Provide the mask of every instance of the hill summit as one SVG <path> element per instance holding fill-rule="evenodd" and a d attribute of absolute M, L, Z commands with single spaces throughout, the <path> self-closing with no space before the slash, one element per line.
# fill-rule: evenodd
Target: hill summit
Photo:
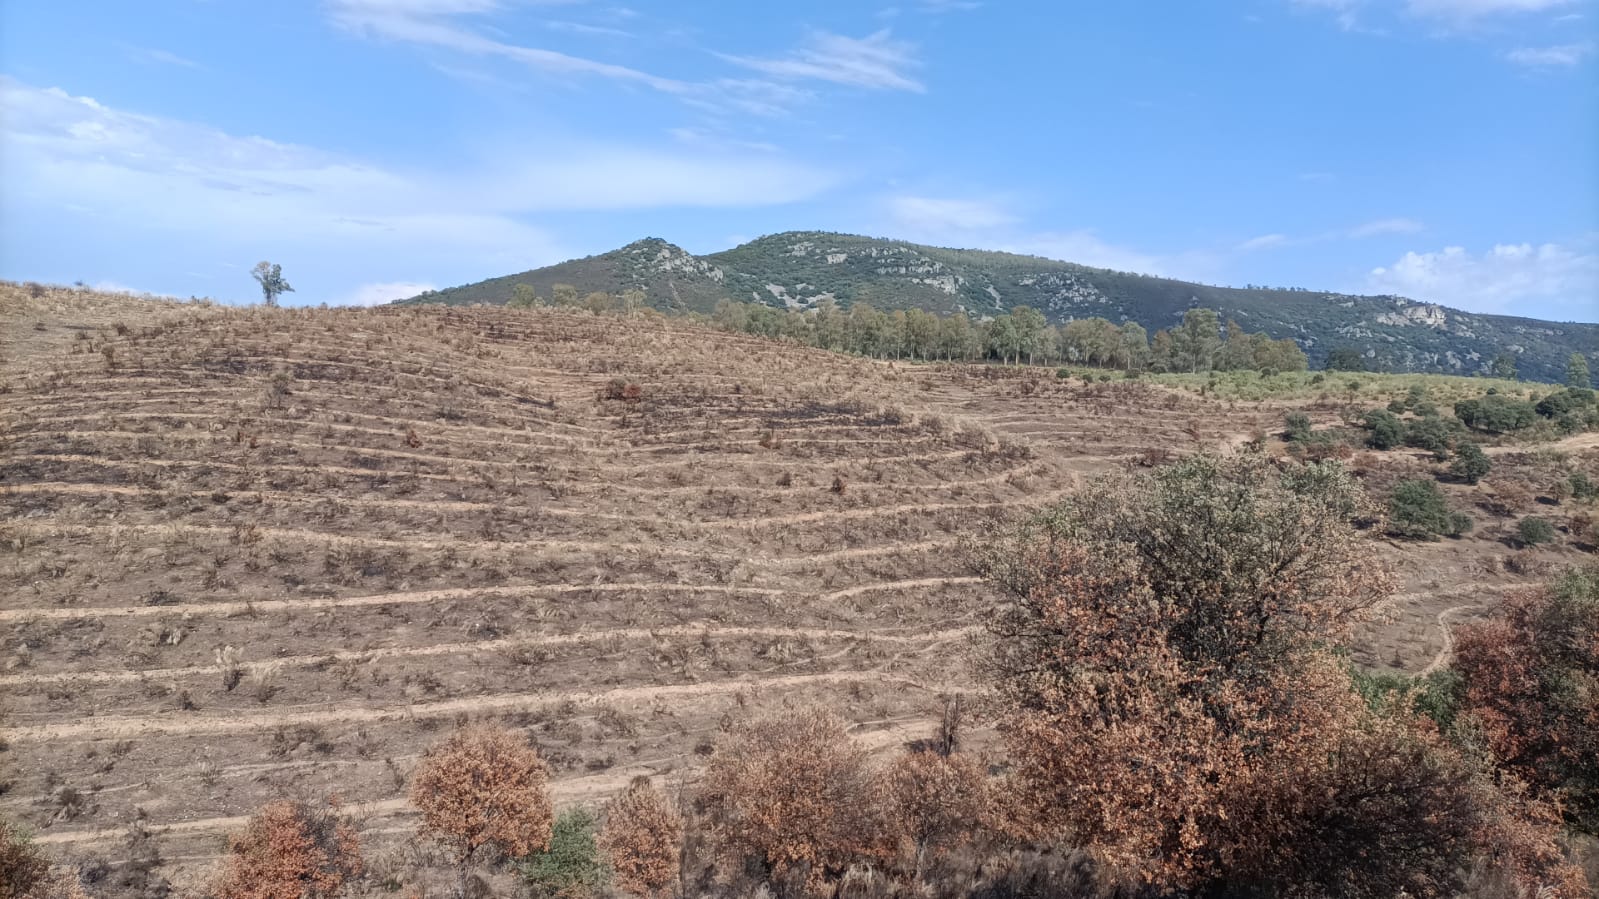
<path fill-rule="evenodd" d="M 1523 378 L 1558 382 L 1571 353 L 1580 352 L 1599 365 L 1599 325 L 1477 314 L 1396 296 L 1360 296 L 1290 287 L 1221 287 L 1004 252 L 941 248 L 888 239 L 812 231 L 772 234 L 719 253 L 697 256 L 665 240 L 651 236 L 606 253 L 425 294 L 405 301 L 459 305 L 507 303 L 520 283 L 549 298 L 563 284 L 580 293 L 642 290 L 649 305 L 668 313 L 710 312 L 720 300 L 737 300 L 802 311 L 828 300 L 845 307 L 862 302 L 884 310 L 919 308 L 939 314 L 962 313 L 980 320 L 1025 305 L 1039 310 L 1052 322 L 1091 317 L 1137 322 L 1152 332 L 1176 324 L 1186 310 L 1203 307 L 1275 339 L 1292 338 L 1319 364 L 1334 347 L 1354 348 L 1376 369 L 1470 374 L 1485 371 L 1500 352 L 1516 353 Z"/>

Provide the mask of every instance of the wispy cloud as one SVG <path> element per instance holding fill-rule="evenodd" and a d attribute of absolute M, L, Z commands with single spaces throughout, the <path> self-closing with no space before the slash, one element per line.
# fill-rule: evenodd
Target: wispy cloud
<path fill-rule="evenodd" d="M 812 33 L 804 46 L 785 57 L 770 59 L 720 54 L 721 59 L 772 77 L 724 77 L 689 81 L 624 65 L 512 42 L 488 24 L 487 17 L 503 7 L 495 0 L 330 0 L 326 7 L 332 23 L 348 32 L 369 38 L 450 51 L 461 55 L 517 63 L 542 74 L 557 77 L 597 79 L 659 91 L 692 106 L 718 113 L 735 112 L 766 117 L 779 117 L 814 99 L 814 93 L 790 82 L 811 80 L 866 87 L 922 90 L 922 86 L 904 73 L 916 64 L 911 45 L 891 39 L 885 30 L 859 40 L 823 32 Z M 544 28 L 560 32 L 629 37 L 634 34 L 618 28 L 565 20 L 542 21 Z M 481 83 L 492 83 L 489 73 L 430 63 L 453 77 L 469 71 Z M 613 21 L 625 21 L 637 14 L 615 8 L 606 13 Z"/>
<path fill-rule="evenodd" d="M 253 247 L 298 247 L 307 255 L 325 256 L 330 243 L 353 255 L 445 267 L 522 265 L 561 258 L 555 238 L 523 218 L 551 211 L 763 206 L 805 200 L 838 182 L 832 172 L 792 161 L 779 153 L 730 146 L 693 148 L 577 140 L 530 154 L 520 145 L 464 170 L 414 171 L 256 136 L 230 134 L 202 125 L 123 111 L 53 88 L 41 89 L 0 77 L 0 108 L 7 109 L 7 126 L 0 138 L 10 189 L 0 196 L 0 221 L 25 221 L 33 210 L 73 210 L 82 221 L 137 233 L 183 235 L 172 243 L 174 253 L 211 252 L 210 258 L 173 258 L 173 270 L 217 263 L 237 244 Z M 388 269 L 367 280 L 404 279 L 409 272 Z"/>
<path fill-rule="evenodd" d="M 1484 311 L 1513 312 L 1530 301 L 1540 301 L 1551 316 L 1564 314 L 1580 320 L 1595 320 L 1594 298 L 1599 296 L 1599 251 L 1590 246 L 1559 244 L 1501 244 L 1481 253 L 1474 253 L 1455 245 L 1433 252 L 1407 252 L 1394 263 L 1371 270 L 1367 286 L 1374 291 Z"/>
<path fill-rule="evenodd" d="M 1424 224 L 1414 219 L 1399 217 L 1371 221 L 1346 230 L 1343 235 L 1351 239 L 1362 239 L 1376 236 L 1400 234 L 1412 234 L 1425 230 Z"/>
<path fill-rule="evenodd" d="M 129 57 L 138 62 L 194 69 L 205 68 L 201 64 L 195 61 L 163 49 L 128 45 L 126 49 Z"/>
<path fill-rule="evenodd" d="M 1345 240 L 1359 240 L 1388 235 L 1413 234 L 1425 230 L 1425 225 L 1413 219 L 1401 217 L 1393 217 L 1369 221 L 1349 228 L 1325 231 L 1296 237 L 1280 233 L 1271 233 L 1248 239 L 1236 245 L 1235 250 L 1245 253 L 1290 246 L 1301 246 Z"/>
<path fill-rule="evenodd" d="M 670 94 L 691 94 L 696 88 L 687 82 L 659 76 L 637 69 L 546 49 L 517 45 L 492 38 L 457 23 L 457 18 L 493 12 L 500 7 L 494 0 L 332 0 L 328 8 L 333 22 L 350 32 L 366 36 L 451 50 L 467 54 L 498 57 L 515 61 L 549 74 L 569 76 L 590 76 L 641 85 Z"/>
<path fill-rule="evenodd" d="M 1358 14 L 1365 0 L 1290 0 L 1291 5 L 1302 9 L 1330 13 L 1344 30 L 1354 30 L 1359 26 Z"/>
<path fill-rule="evenodd" d="M 910 195 L 898 195 L 887 198 L 888 211 L 891 219 L 901 232 L 910 231 L 919 234 L 957 234 L 962 232 L 981 231 L 1013 224 L 1019 219 L 999 203 L 993 200 L 941 198 Z"/>
<path fill-rule="evenodd" d="M 1531 47 L 1516 48 L 1506 53 L 1506 59 L 1513 63 L 1530 68 L 1546 69 L 1551 68 L 1567 68 L 1577 66 L 1594 53 L 1595 45 L 1591 41 L 1571 44 L 1535 48 Z"/>
<path fill-rule="evenodd" d="M 425 291 L 437 289 L 436 285 L 425 282 L 399 281 L 401 282 L 380 282 L 363 284 L 332 304 L 346 306 L 374 306 L 415 296 Z"/>
<path fill-rule="evenodd" d="M 1572 6 L 1577 0 L 1405 0 L 1406 11 L 1416 16 L 1456 23 L 1467 23 L 1486 18 L 1493 17 L 1554 11 Z"/>
<path fill-rule="evenodd" d="M 1284 245 L 1291 242 L 1286 235 L 1278 233 L 1271 233 L 1246 240 L 1237 245 L 1236 249 L 1242 252 L 1252 252 Z"/>
<path fill-rule="evenodd" d="M 724 59 L 777 78 L 800 80 L 816 80 L 871 89 L 923 92 L 926 87 L 908 73 L 920 65 L 914 45 L 893 38 L 888 30 L 884 29 L 862 38 L 854 38 L 822 31 L 813 31 L 803 45 L 780 57 L 764 57 L 724 55 Z"/>
<path fill-rule="evenodd" d="M 1060 230 L 1034 230 L 1027 227 L 1024 219 L 1001 197 L 940 197 L 917 194 L 900 194 L 881 198 L 880 205 L 886 217 L 874 225 L 899 238 L 935 245 L 977 247 L 1036 256 L 1088 266 L 1147 274 L 1204 279 L 1215 274 L 1215 256 L 1202 252 L 1185 252 L 1169 255 L 1154 253 L 1109 241 L 1091 228 Z"/>
<path fill-rule="evenodd" d="M 1304 10 L 1330 14 L 1342 30 L 1383 34 L 1386 30 L 1370 25 L 1371 21 L 1387 18 L 1392 25 L 1399 26 L 1407 19 L 1413 24 L 1424 23 L 1439 33 L 1447 34 L 1478 30 L 1484 22 L 1528 17 L 1533 14 L 1550 13 L 1576 5 L 1582 0 L 1401 0 L 1397 2 L 1383 2 L 1379 0 L 1287 0 L 1289 5 Z"/>

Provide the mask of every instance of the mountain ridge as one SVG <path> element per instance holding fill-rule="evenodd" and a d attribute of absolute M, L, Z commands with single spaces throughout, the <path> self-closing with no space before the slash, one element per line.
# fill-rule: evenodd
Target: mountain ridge
<path fill-rule="evenodd" d="M 660 237 L 647 237 L 605 253 L 419 295 L 401 303 L 502 304 L 510 300 L 517 284 L 528 284 L 540 296 L 551 297 L 557 284 L 571 285 L 580 294 L 642 289 L 650 306 L 670 313 L 709 313 L 724 299 L 804 311 L 828 299 L 844 307 L 861 301 L 883 310 L 918 308 L 941 314 L 960 312 L 982 320 L 1024 305 L 1040 310 L 1051 323 L 1096 316 L 1116 322 L 1135 321 L 1152 331 L 1174 325 L 1189 308 L 1212 308 L 1250 330 L 1295 340 L 1318 365 L 1334 347 L 1358 349 L 1374 369 L 1469 374 L 1486 370 L 1499 352 L 1514 352 L 1523 378 L 1560 381 L 1570 354 L 1577 351 L 1599 366 L 1599 324 L 1546 321 L 1521 317 L 1475 313 L 1391 295 L 1361 295 L 1299 288 L 1223 287 L 1000 251 L 935 247 L 898 240 L 819 231 L 794 231 L 768 235 L 717 253 L 695 255 Z"/>

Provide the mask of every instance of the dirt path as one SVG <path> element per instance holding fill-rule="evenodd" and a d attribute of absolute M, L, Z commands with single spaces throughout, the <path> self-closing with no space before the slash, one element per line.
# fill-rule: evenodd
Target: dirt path
<path fill-rule="evenodd" d="M 1442 647 L 1432 660 L 1418 673 L 1417 677 L 1426 677 L 1449 663 L 1453 656 L 1454 640 L 1450 618 L 1454 613 L 1476 609 L 1480 604 L 1468 604 L 1451 607 L 1440 612 L 1437 618 L 1437 623 L 1442 633 Z"/>
<path fill-rule="evenodd" d="M 1484 453 L 1488 455 L 1534 452 L 1542 450 L 1550 450 L 1566 452 L 1575 452 L 1587 450 L 1599 449 L 1599 432 L 1587 432 L 1545 443 L 1521 445 L 1483 446 Z"/>

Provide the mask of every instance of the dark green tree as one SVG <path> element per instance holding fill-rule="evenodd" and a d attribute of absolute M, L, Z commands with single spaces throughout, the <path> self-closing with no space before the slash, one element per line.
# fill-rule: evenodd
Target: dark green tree
<path fill-rule="evenodd" d="M 1520 520 L 1517 525 L 1517 533 L 1518 541 L 1525 546 L 1535 546 L 1553 542 L 1557 535 L 1554 525 L 1545 518 L 1534 516 L 1530 516 Z"/>
<path fill-rule="evenodd" d="M 1338 347 L 1329 352 L 1324 368 L 1329 371 L 1344 371 L 1357 372 L 1364 371 L 1366 367 L 1363 355 L 1356 349 L 1349 347 Z"/>
<path fill-rule="evenodd" d="M 1569 356 L 1566 370 L 1565 383 L 1567 387 L 1587 389 L 1592 386 L 1589 366 L 1586 358 L 1583 354 L 1575 352 Z"/>
<path fill-rule="evenodd" d="M 1454 457 L 1449 469 L 1451 474 L 1469 484 L 1477 484 L 1491 469 L 1491 462 L 1481 448 L 1475 443 L 1463 442 L 1456 448 Z"/>
<path fill-rule="evenodd" d="M 1404 538 L 1434 540 L 1442 535 L 1457 536 L 1471 529 L 1471 521 L 1468 516 L 1450 511 L 1444 496 L 1432 480 L 1405 480 L 1398 484 L 1391 498 L 1389 532 Z"/>
<path fill-rule="evenodd" d="M 1376 450 L 1387 450 L 1399 446 L 1404 440 L 1405 430 L 1401 421 L 1392 413 L 1383 409 L 1373 409 L 1367 411 L 1363 417 L 1363 422 L 1368 431 L 1367 444 Z"/>
<path fill-rule="evenodd" d="M 1491 372 L 1494 377 L 1511 380 L 1516 380 L 1518 376 L 1517 371 L 1517 358 L 1515 354 L 1510 352 L 1501 352 L 1494 359 L 1491 365 Z"/>

